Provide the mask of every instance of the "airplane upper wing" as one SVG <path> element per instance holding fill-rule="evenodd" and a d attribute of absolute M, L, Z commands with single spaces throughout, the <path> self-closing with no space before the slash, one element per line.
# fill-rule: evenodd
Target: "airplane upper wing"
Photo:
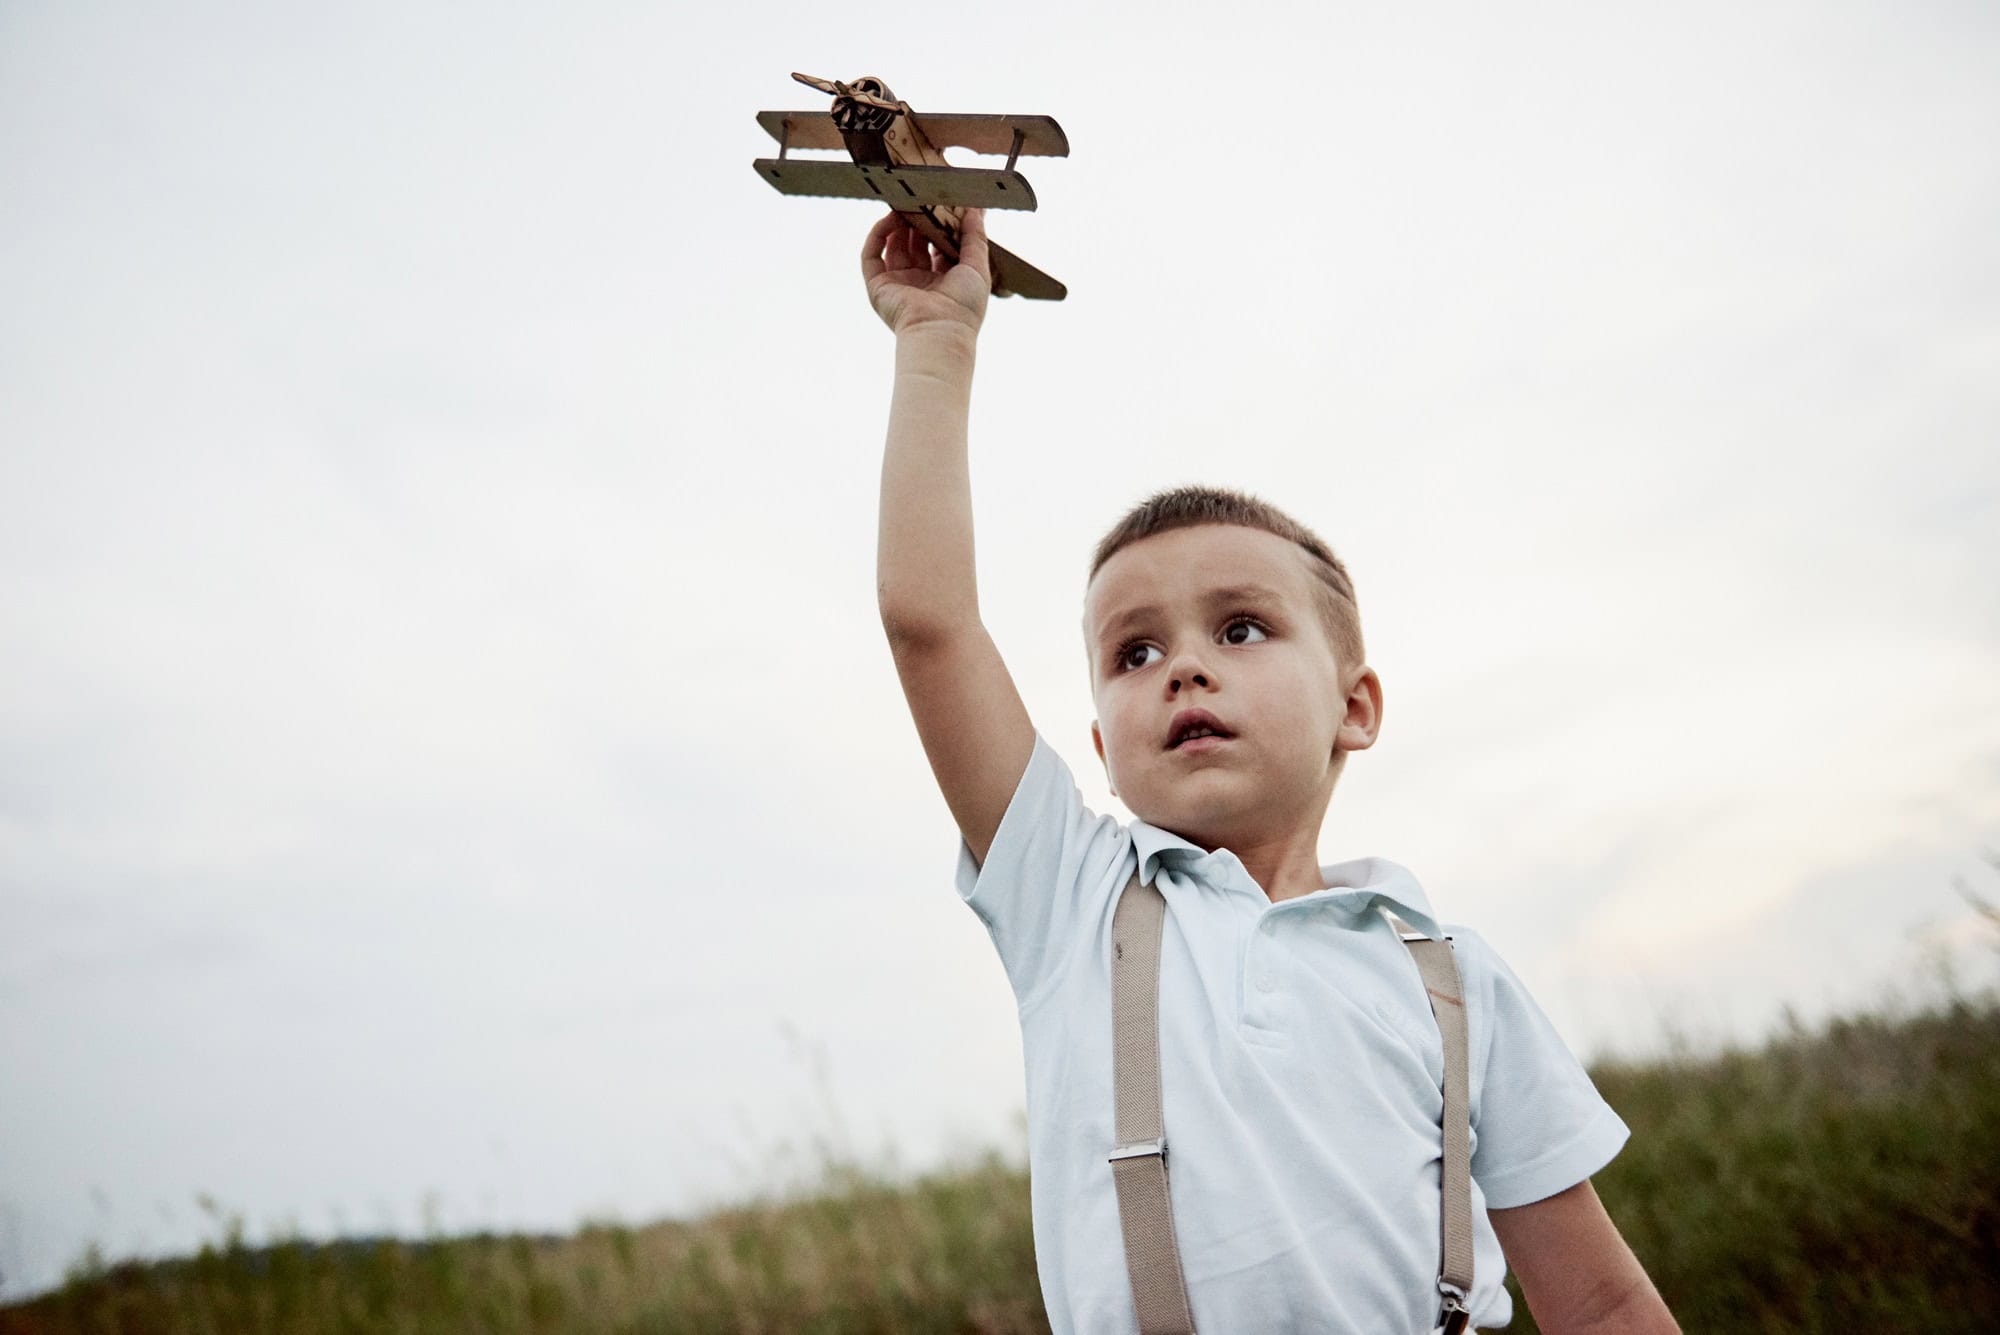
<path fill-rule="evenodd" d="M 927 138 L 935 147 L 960 146 L 978 153 L 1000 156 L 1012 152 L 1013 133 L 1017 130 L 1023 135 L 1019 153 L 1024 156 L 1067 156 L 1070 148 L 1065 134 L 1055 119 L 1045 116 L 919 114 L 912 113 Z"/>
<path fill-rule="evenodd" d="M 1065 134 L 1055 119 L 1045 116 L 927 114 L 913 111 L 912 117 L 935 147 L 960 146 L 979 153 L 1003 156 L 1013 151 L 1013 136 L 1017 130 L 1023 135 L 1019 153 L 1025 156 L 1068 156 L 1068 142 Z M 826 109 L 811 111 L 766 111 L 758 113 L 758 122 L 772 138 L 790 148 L 843 150 L 846 144 Z"/>
<path fill-rule="evenodd" d="M 814 111 L 764 111 L 757 114 L 758 123 L 777 141 L 788 148 L 845 150 L 845 141 L 826 110 L 822 108 Z"/>

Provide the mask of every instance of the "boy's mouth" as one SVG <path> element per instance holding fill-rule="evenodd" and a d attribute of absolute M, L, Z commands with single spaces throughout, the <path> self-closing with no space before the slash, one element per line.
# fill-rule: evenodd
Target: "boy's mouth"
<path fill-rule="evenodd" d="M 1214 716 L 1203 709 L 1190 709 L 1176 714 L 1172 721 L 1164 749 L 1173 750 L 1180 748 L 1184 743 L 1203 738 L 1227 739 L 1235 735 Z"/>

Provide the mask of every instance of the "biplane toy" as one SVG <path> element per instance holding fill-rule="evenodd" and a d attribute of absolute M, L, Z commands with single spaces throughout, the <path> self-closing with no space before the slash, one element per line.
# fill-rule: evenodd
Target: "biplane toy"
<path fill-rule="evenodd" d="M 793 79 L 834 96 L 830 111 L 760 111 L 757 122 L 779 143 L 778 157 L 755 160 L 755 169 L 781 193 L 876 200 L 905 215 L 916 231 L 956 261 L 963 208 L 1036 209 L 1033 187 L 1014 168 L 1019 155 L 1068 156 L 1067 138 L 1055 120 L 1045 116 L 977 115 L 917 115 L 878 79 L 867 75 L 850 84 L 794 73 Z M 1067 294 L 1060 282 L 989 240 L 994 295 L 1059 300 Z M 941 150 L 951 145 L 1007 159 L 1005 168 L 957 167 L 947 162 Z M 852 161 L 788 157 L 791 150 L 846 150 Z"/>

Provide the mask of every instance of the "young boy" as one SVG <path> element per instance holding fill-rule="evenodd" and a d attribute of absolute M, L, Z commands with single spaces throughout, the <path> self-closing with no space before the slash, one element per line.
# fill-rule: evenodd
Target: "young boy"
<path fill-rule="evenodd" d="M 1039 737 L 978 612 L 966 439 L 974 351 L 991 284 L 982 215 L 966 212 L 959 261 L 946 260 L 892 213 L 869 232 L 862 262 L 872 306 L 896 335 L 896 377 L 882 475 L 878 565 L 880 612 L 923 746 L 964 841 L 958 887 L 991 932 L 1017 997 L 1024 1038 L 1036 1260 L 1055 1332 L 1138 1331 L 1133 1264 L 1177 1252 L 1187 1313 L 1201 1332 L 1422 1332 L 1440 1324 L 1442 1038 L 1423 979 L 1385 909 L 1429 939 L 1446 936 L 1410 874 L 1378 859 L 1321 868 L 1317 839 L 1346 754 L 1372 746 L 1381 723 L 1382 685 L 1363 659 L 1360 624 L 1345 570 L 1318 538 L 1274 509 L 1233 493 L 1191 489 L 1159 495 L 1130 513 L 1099 546 L 1084 602 L 1099 759 L 1136 820 L 1127 828 L 1085 810 L 1065 765 Z M 1472 932 L 1450 932 L 1469 1028 L 1473 1285 L 1465 1301 L 1475 1327 L 1505 1326 L 1512 1312 L 1501 1278 L 1510 1262 L 1544 1332 L 1678 1330 L 1588 1182 L 1629 1134 L 1505 964 Z M 1122 894 L 1151 894 L 1165 897 L 1156 988 L 1158 1063 L 1172 1205 L 1149 1223 L 1124 1218 L 1114 1177 L 1113 920 Z"/>

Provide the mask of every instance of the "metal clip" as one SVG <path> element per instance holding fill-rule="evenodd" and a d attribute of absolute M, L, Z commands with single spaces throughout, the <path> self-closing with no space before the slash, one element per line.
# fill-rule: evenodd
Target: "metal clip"
<path fill-rule="evenodd" d="M 1115 1163 L 1120 1160 L 1151 1156 L 1158 1156 L 1164 1160 L 1166 1153 L 1166 1142 L 1162 1138 L 1154 1140 L 1141 1142 L 1116 1147 L 1107 1158 L 1110 1162 Z"/>
<path fill-rule="evenodd" d="M 1442 1298 L 1438 1324 L 1442 1335 L 1459 1335 L 1466 1330 L 1470 1320 L 1470 1312 L 1465 1292 L 1448 1281 L 1440 1279 L 1438 1285 Z"/>

